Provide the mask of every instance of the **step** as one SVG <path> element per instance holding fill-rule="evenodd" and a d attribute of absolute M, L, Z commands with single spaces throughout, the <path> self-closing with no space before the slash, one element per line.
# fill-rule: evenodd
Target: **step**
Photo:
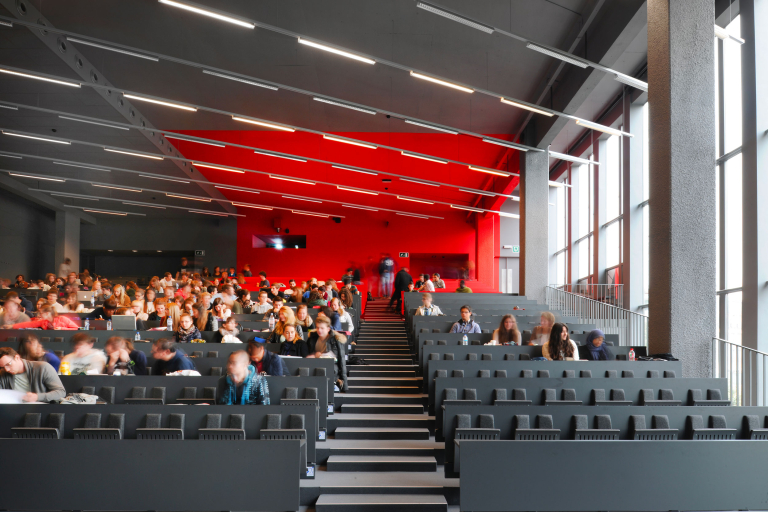
<path fill-rule="evenodd" d="M 424 408 L 422 404 L 343 404 L 341 407 L 341 413 L 360 414 L 424 414 Z"/>
<path fill-rule="evenodd" d="M 429 440 L 430 436 L 430 431 L 426 428 L 407 428 L 385 427 L 336 427 L 334 438 L 348 440 Z"/>
<path fill-rule="evenodd" d="M 327 418 L 328 431 L 332 433 L 339 427 L 370 427 L 399 428 L 418 428 L 434 430 L 435 424 L 434 416 L 422 415 L 400 414 L 394 414 L 385 416 L 377 414 L 351 414 L 337 413 Z"/>
<path fill-rule="evenodd" d="M 445 497 L 441 495 L 424 495 L 420 494 L 412 495 L 386 494 L 322 494 L 318 498 L 315 505 L 315 512 L 378 512 L 401 511 L 406 512 L 410 511 L 419 512 L 447 512 L 448 506 Z"/>
<path fill-rule="evenodd" d="M 348 378 L 348 384 L 358 386 L 421 386 L 422 381 L 422 377 L 394 377 L 390 378 L 384 377 L 371 377 L 359 376 L 351 377 Z"/>
<path fill-rule="evenodd" d="M 437 463 L 435 457 L 431 456 L 400 456 L 362 455 L 358 456 L 352 455 L 333 455 L 328 458 L 326 467 L 329 472 L 343 471 L 344 472 L 362 471 L 371 472 L 389 472 L 393 471 L 410 472 L 433 472 L 437 470 Z"/>
<path fill-rule="evenodd" d="M 361 393 L 366 394 L 416 394 L 421 393 L 422 389 L 421 386 L 381 386 L 365 385 L 363 386 L 348 386 L 347 394 L 357 394 Z"/>
<path fill-rule="evenodd" d="M 355 349 L 355 353 L 406 353 L 410 354 L 410 347 L 406 345 L 400 346 L 377 344 L 366 345 L 364 344 L 358 344 Z"/>
<path fill-rule="evenodd" d="M 391 371 L 374 371 L 357 369 L 357 366 L 349 368 L 349 372 L 348 373 L 349 377 L 415 377 L 415 370 Z"/>
<path fill-rule="evenodd" d="M 325 442 L 318 444 L 316 459 L 319 465 L 325 465 L 329 456 L 337 455 L 380 456 L 434 456 L 439 466 L 444 463 L 445 444 L 441 442 L 436 442 L 432 439 L 428 440 L 369 440 L 329 439 Z"/>
<path fill-rule="evenodd" d="M 352 355 L 357 355 L 363 359 L 376 360 L 394 360 L 413 359 L 415 356 L 405 353 L 401 354 L 397 353 L 368 353 L 358 354 L 356 350 Z"/>
<path fill-rule="evenodd" d="M 408 364 L 404 361 L 398 361 L 398 364 L 378 364 L 378 362 L 374 362 L 373 364 L 363 365 L 347 365 L 347 370 L 376 371 L 418 371 L 418 365 Z"/>

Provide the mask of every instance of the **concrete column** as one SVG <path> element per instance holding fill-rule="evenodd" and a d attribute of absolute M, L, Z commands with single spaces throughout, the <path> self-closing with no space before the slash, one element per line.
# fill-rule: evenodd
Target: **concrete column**
<path fill-rule="evenodd" d="M 606 209 L 607 201 L 606 196 L 607 156 L 606 139 L 596 139 L 593 144 L 594 158 L 600 165 L 593 165 L 594 198 L 593 203 L 594 207 L 593 218 L 593 252 L 593 271 L 592 284 L 605 284 L 606 252 L 606 230 L 602 227 L 606 221 Z"/>
<path fill-rule="evenodd" d="M 79 269 L 80 241 L 80 218 L 72 213 L 65 211 L 56 211 L 55 240 L 55 268 L 50 271 L 57 273 L 59 266 L 65 258 L 71 258 L 71 268 L 78 272 L 83 269 Z"/>
<path fill-rule="evenodd" d="M 546 296 L 546 287 L 549 283 L 548 274 L 549 236 L 548 232 L 549 186 L 548 151 L 540 152 L 521 152 L 520 173 L 520 235 L 521 245 L 520 268 L 520 294 L 544 304 Z"/>
<path fill-rule="evenodd" d="M 587 179 L 584 172 L 582 172 L 580 165 L 569 164 L 572 188 L 570 189 L 571 193 L 571 197 L 570 234 L 571 232 L 570 243 L 571 250 L 570 259 L 571 271 L 570 278 L 571 276 L 570 284 L 575 285 L 578 283 L 580 266 L 578 245 L 573 243 L 580 238 L 579 228 L 580 220 L 580 210 L 581 206 L 580 201 L 579 190 L 581 186 L 581 180 Z"/>
<path fill-rule="evenodd" d="M 648 0 L 648 55 L 650 146 L 650 275 L 649 340 L 651 353 L 670 352 L 682 360 L 684 377 L 708 377 L 711 373 L 711 340 L 715 333 L 716 245 L 715 142 L 714 3 L 700 0 Z"/>
<path fill-rule="evenodd" d="M 643 201 L 643 148 L 644 132 L 643 105 L 633 104 L 628 93 L 624 99 L 625 124 L 624 130 L 632 133 L 634 137 L 623 137 L 623 216 L 623 266 L 624 274 L 622 278 L 624 294 L 624 307 L 636 312 L 639 305 L 644 304 L 643 227 L 642 209 L 638 207 Z"/>

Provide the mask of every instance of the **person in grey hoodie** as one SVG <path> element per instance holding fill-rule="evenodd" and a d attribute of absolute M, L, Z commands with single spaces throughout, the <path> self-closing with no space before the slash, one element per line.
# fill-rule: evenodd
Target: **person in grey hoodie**
<path fill-rule="evenodd" d="M 49 402 L 63 399 L 66 395 L 66 391 L 54 369 L 50 364 L 44 361 L 27 361 L 22 359 L 15 350 L 9 347 L 0 347 L 0 389 L 10 389 L 26 393 L 22 397 L 23 402 Z"/>

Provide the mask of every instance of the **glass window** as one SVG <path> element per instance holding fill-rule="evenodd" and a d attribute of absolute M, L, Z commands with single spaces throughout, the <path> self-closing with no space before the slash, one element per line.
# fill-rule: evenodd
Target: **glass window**
<path fill-rule="evenodd" d="M 725 263 L 726 289 L 742 287 L 742 257 L 743 249 L 742 240 L 743 236 L 742 223 L 742 158 L 740 154 L 729 159 L 725 164 L 724 187 L 725 196 L 724 200 L 725 218 Z"/>
<path fill-rule="evenodd" d="M 728 153 L 742 145 L 742 127 L 741 62 L 741 45 L 730 41 L 724 41 L 723 46 L 723 125 L 724 143 L 723 154 Z M 740 36 L 740 17 L 736 17 L 727 27 L 728 32 L 736 36 Z"/>
<path fill-rule="evenodd" d="M 557 255 L 557 284 L 561 285 L 566 284 L 566 280 L 567 270 L 566 266 L 567 260 L 568 251 L 564 251 Z"/>
<path fill-rule="evenodd" d="M 742 340 L 742 292 L 735 292 L 727 295 L 726 298 L 726 339 L 732 343 L 741 344 Z"/>
<path fill-rule="evenodd" d="M 643 163 L 643 200 L 647 200 L 649 197 L 649 105 L 647 101 L 643 107 Z"/>
<path fill-rule="evenodd" d="M 566 204 L 566 187 L 556 188 L 557 230 L 557 236 L 556 249 L 559 250 L 565 248 L 567 244 L 567 212 L 568 210 Z"/>
<path fill-rule="evenodd" d="M 580 165 L 578 168 L 577 178 L 578 198 L 578 219 L 579 223 L 578 238 L 585 236 L 591 231 L 590 200 L 590 174 L 588 165 Z"/>
<path fill-rule="evenodd" d="M 604 169 L 606 180 L 606 221 L 612 220 L 620 215 L 621 201 L 621 182 L 619 140 L 619 136 L 610 136 L 606 142 L 606 164 Z"/>
<path fill-rule="evenodd" d="M 650 280 L 649 263 L 649 205 L 645 205 L 643 208 L 643 262 L 644 266 L 643 270 L 644 292 L 644 304 L 649 304 L 649 284 Z"/>
<path fill-rule="evenodd" d="M 578 244 L 579 279 L 582 279 L 588 277 L 590 273 L 590 246 L 591 238 L 583 240 Z"/>
<path fill-rule="evenodd" d="M 614 222 L 606 227 L 606 264 L 605 262 L 606 268 L 613 267 L 620 264 L 620 222 Z"/>

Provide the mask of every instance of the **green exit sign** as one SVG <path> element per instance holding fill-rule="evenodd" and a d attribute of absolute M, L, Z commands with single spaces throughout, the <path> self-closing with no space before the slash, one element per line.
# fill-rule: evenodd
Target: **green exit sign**
<path fill-rule="evenodd" d="M 512 248 L 512 252 L 515 253 L 519 253 L 520 251 L 520 246 L 518 245 L 513 245 Z"/>

